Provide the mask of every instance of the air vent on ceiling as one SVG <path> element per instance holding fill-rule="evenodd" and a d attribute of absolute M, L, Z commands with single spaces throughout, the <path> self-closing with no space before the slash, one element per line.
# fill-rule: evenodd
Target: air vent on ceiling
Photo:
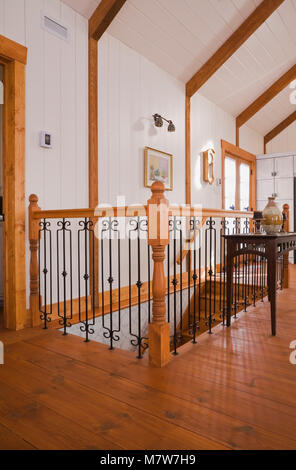
<path fill-rule="evenodd" d="M 67 40 L 68 38 L 68 29 L 64 26 L 59 23 L 55 20 L 46 15 L 43 15 L 42 19 L 43 25 L 44 28 L 51 33 L 54 34 L 62 39 Z"/>

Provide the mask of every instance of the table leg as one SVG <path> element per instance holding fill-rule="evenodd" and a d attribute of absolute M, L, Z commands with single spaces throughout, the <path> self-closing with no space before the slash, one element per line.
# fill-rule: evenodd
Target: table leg
<path fill-rule="evenodd" d="M 272 335 L 275 336 L 276 334 L 276 268 L 277 254 L 276 252 L 277 248 L 277 244 L 269 243 L 266 248 L 267 253 L 268 269 L 268 298 L 270 302 L 271 320 L 271 325 Z"/>
<path fill-rule="evenodd" d="M 231 323 L 232 298 L 233 282 L 233 258 L 234 246 L 233 242 L 229 239 L 227 241 L 227 306 L 226 315 L 227 323 L 227 327 L 230 327 Z"/>

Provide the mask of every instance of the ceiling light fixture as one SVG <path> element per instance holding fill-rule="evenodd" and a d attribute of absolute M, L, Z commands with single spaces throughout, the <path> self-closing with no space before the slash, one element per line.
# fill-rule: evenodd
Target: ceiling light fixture
<path fill-rule="evenodd" d="M 176 129 L 175 126 L 171 120 L 167 120 L 167 119 L 158 114 L 154 114 L 153 116 L 154 120 L 154 123 L 156 127 L 163 127 L 163 120 L 167 122 L 168 124 L 168 132 L 175 132 Z"/>

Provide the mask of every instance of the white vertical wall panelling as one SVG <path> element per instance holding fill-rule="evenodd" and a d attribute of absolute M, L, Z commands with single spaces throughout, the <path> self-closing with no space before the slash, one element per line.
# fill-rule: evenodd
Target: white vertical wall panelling
<path fill-rule="evenodd" d="M 72 207 L 87 207 L 88 203 L 88 23 L 86 19 L 62 4 L 60 0 L 0 0 L 0 33 L 28 47 L 28 61 L 26 69 L 26 202 L 30 193 L 35 193 L 39 196 L 40 206 L 44 209 L 54 209 Z M 45 13 L 69 27 L 69 42 L 64 41 L 44 30 L 41 25 L 41 13 Z M 43 149 L 39 146 L 39 134 L 41 130 L 51 131 L 53 135 L 53 150 Z M 27 245 L 27 291 L 29 286 L 29 249 Z"/>
<path fill-rule="evenodd" d="M 261 154 L 264 152 L 264 141 L 262 135 L 252 129 L 246 125 L 245 125 L 240 128 L 240 147 L 256 155 Z"/>
<path fill-rule="evenodd" d="M 103 194 L 105 199 L 109 200 L 109 187 L 107 179 L 105 175 L 109 174 L 109 142 L 108 135 L 109 113 L 109 98 L 107 90 L 99 84 L 102 82 L 108 84 L 108 74 L 109 68 L 108 64 L 109 50 L 109 35 L 103 35 L 99 42 L 100 46 L 98 49 L 98 65 L 100 70 L 98 92 L 98 108 L 99 116 L 105 116 L 98 119 L 99 147 L 99 166 L 98 170 L 99 174 L 99 201 L 101 201 Z M 102 63 L 106 66 L 101 67 Z"/>
<path fill-rule="evenodd" d="M 4 28 L 5 10 L 5 0 L 0 0 L 0 34 L 4 35 Z"/>
<path fill-rule="evenodd" d="M 222 208 L 221 193 L 221 186 L 217 186 L 215 181 L 212 186 L 203 182 L 203 157 L 202 152 L 211 146 L 215 149 L 215 178 L 221 177 L 221 138 L 234 143 L 235 139 L 235 119 L 216 105 L 197 93 L 191 98 L 191 170 L 192 204 L 201 204 L 205 207 L 210 208 Z"/>
<path fill-rule="evenodd" d="M 45 122 L 45 96 L 44 77 L 45 69 L 44 65 L 45 61 L 44 49 L 45 43 L 45 31 L 40 28 L 40 18 L 41 12 L 44 7 L 44 1 L 39 1 L 39 8 L 36 8 L 36 0 L 26 0 L 26 23 L 31 25 L 26 30 L 26 38 L 25 43 L 29 45 L 28 56 L 28 60 L 26 70 L 26 154 L 26 193 L 28 197 L 30 193 L 36 193 L 39 197 L 41 206 L 45 204 L 44 191 L 44 173 L 43 171 L 45 150 L 39 147 L 39 131 L 44 128 Z"/>
<path fill-rule="evenodd" d="M 4 11 L 4 35 L 8 35 L 13 40 L 22 44 L 26 43 L 25 42 L 25 0 L 5 0 Z"/>
<path fill-rule="evenodd" d="M 75 145 L 76 151 L 75 174 L 75 185 L 73 189 L 75 193 L 75 207 L 88 207 L 88 21 L 77 13 L 75 16 L 75 43 L 76 53 L 74 73 L 76 85 L 75 94 L 76 105 L 75 126 Z"/>
<path fill-rule="evenodd" d="M 44 74 L 45 84 L 44 88 L 45 108 L 45 113 L 44 130 L 52 133 L 53 143 L 52 149 L 46 149 L 43 153 L 44 164 L 43 168 L 44 174 L 44 185 L 45 201 L 50 201 L 50 205 L 54 208 L 60 207 L 61 195 L 60 187 L 61 177 L 61 127 L 62 121 L 61 117 L 62 105 L 61 101 L 62 97 L 61 81 L 62 77 L 61 70 L 61 56 L 62 42 L 59 38 L 45 30 L 45 55 Z M 46 0 L 45 5 L 45 11 L 58 21 L 60 20 L 60 3 L 55 1 Z"/>
<path fill-rule="evenodd" d="M 215 150 L 215 177 L 220 179 L 222 175 L 221 162 L 221 138 L 235 144 L 235 118 L 215 104 L 201 95 L 197 93 L 191 98 L 191 172 L 192 204 L 201 204 L 205 207 L 210 208 L 222 208 L 222 196 L 221 185 L 217 186 L 216 182 L 211 185 L 203 182 L 203 157 L 202 152 L 211 145 Z M 240 143 L 240 147 L 254 154 L 262 153 L 263 149 L 263 137 L 259 134 L 246 126 L 241 127 Z"/>
<path fill-rule="evenodd" d="M 145 203 L 150 196 L 150 190 L 144 187 L 144 147 L 149 146 L 173 154 L 174 176 L 174 192 L 167 192 L 167 197 L 173 202 L 184 203 L 185 195 L 185 85 L 177 80 L 113 37 L 106 33 L 99 43 L 99 108 L 100 112 L 99 127 L 99 197 L 100 203 L 106 203 L 115 204 L 117 195 L 125 195 L 127 204 L 136 203 Z M 172 119 L 176 126 L 176 133 L 168 133 L 166 123 L 162 129 L 154 128 L 152 116 L 155 112 L 162 114 L 167 118 Z"/>
<path fill-rule="evenodd" d="M 88 76 L 87 68 L 88 60 L 88 21 L 58 0 L 0 0 L 0 33 L 28 47 L 28 62 L 26 70 L 26 197 L 34 191 L 40 198 L 40 205 L 44 208 L 59 208 L 69 204 L 73 207 L 85 207 L 88 203 Z M 67 42 L 44 30 L 41 25 L 41 13 L 45 13 L 69 27 L 69 41 Z M 42 129 L 53 132 L 53 150 L 46 150 L 39 147 L 39 133 Z"/>
<path fill-rule="evenodd" d="M 109 198 L 106 202 L 116 201 L 116 197 L 118 194 L 120 187 L 119 182 L 121 177 L 125 177 L 119 173 L 119 164 L 120 158 L 125 159 L 124 152 L 120 152 L 120 128 L 119 124 L 120 120 L 120 109 L 119 105 L 120 101 L 120 86 L 121 82 L 120 69 L 120 42 L 111 37 L 109 42 L 110 46 L 109 51 L 109 60 L 108 64 L 109 78 L 108 99 L 109 107 L 108 126 L 110 139 L 109 142 L 109 159 L 108 178 L 112 179 L 112 184 L 109 185 Z M 125 114 L 125 119 L 129 119 L 127 110 L 122 110 Z M 103 119 L 103 110 L 98 116 Z M 101 64 L 101 68 L 105 65 Z M 128 175 L 127 171 L 124 175 Z"/>
<path fill-rule="evenodd" d="M 61 41 L 61 99 L 61 126 L 60 165 L 61 169 L 60 174 L 61 179 L 60 183 L 65 186 L 68 190 L 62 193 L 60 203 L 61 207 L 76 208 L 76 185 L 75 171 L 76 165 L 72 164 L 76 161 L 76 134 L 73 134 L 73 130 L 76 129 L 76 94 L 78 91 L 76 87 L 76 75 L 73 76 L 73 70 L 75 70 L 76 50 L 75 52 L 75 19 L 76 15 L 74 11 L 63 3 L 61 6 L 61 20 L 68 28 L 70 37 L 68 41 Z M 74 173 L 68 170 L 73 167 Z"/>
<path fill-rule="evenodd" d="M 294 122 L 267 144 L 267 153 L 275 153 L 294 152 L 294 150 L 296 155 L 296 122 Z"/>

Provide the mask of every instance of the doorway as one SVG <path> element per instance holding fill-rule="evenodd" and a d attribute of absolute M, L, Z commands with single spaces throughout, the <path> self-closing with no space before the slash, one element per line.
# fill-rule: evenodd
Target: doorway
<path fill-rule="evenodd" d="M 241 159 L 226 155 L 224 162 L 224 209 L 230 210 L 249 211 L 252 203 L 251 198 L 250 184 L 252 171 L 250 163 Z"/>
<path fill-rule="evenodd" d="M 0 35 L 0 64 L 2 68 L 4 88 L 4 103 L 2 107 L 2 184 L 4 220 L 1 224 L 3 240 L 3 280 L 4 294 L 3 327 L 14 330 L 22 329 L 28 325 L 28 319 L 26 307 L 26 272 L 25 249 L 25 216 L 26 212 L 25 191 L 25 69 L 27 58 L 27 48 L 5 37 Z"/>
<path fill-rule="evenodd" d="M 222 209 L 242 211 L 252 211 L 256 210 L 256 156 L 226 141 L 222 140 L 221 142 L 222 170 Z"/>
<path fill-rule="evenodd" d="M 0 328 L 3 327 L 4 321 L 3 315 L 4 295 L 4 266 L 3 259 L 4 255 L 3 248 L 3 195 L 3 144 L 3 115 L 4 93 L 4 86 L 3 82 L 4 78 L 4 68 L 0 63 Z"/>

